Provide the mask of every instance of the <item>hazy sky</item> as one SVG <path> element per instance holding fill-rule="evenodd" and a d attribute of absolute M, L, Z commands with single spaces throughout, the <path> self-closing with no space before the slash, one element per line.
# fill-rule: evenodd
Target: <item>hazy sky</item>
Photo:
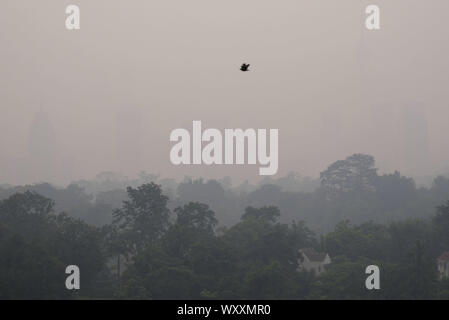
<path fill-rule="evenodd" d="M 94 0 L 52 1 L 2 0 L 0 4 L 0 183 L 30 183 L 44 180 L 63 184 L 75 179 L 90 178 L 101 171 L 112 170 L 131 176 L 142 170 L 176 178 L 186 175 L 211 177 L 232 176 L 237 180 L 258 178 L 258 166 L 173 166 L 169 161 L 170 133 L 175 128 L 191 128 L 193 120 L 201 120 L 205 128 L 279 128 L 279 176 L 293 170 L 305 175 L 316 176 L 331 163 L 354 153 L 368 153 L 374 155 L 382 172 L 398 169 L 405 174 L 419 175 L 449 172 L 449 35 L 448 20 L 449 2 L 445 0 L 370 0 L 305 0 L 188 0 Z M 364 10 L 367 4 L 378 4 L 381 9 L 381 30 L 372 33 L 364 29 Z M 81 31 L 65 30 L 65 6 L 76 3 L 81 8 Z M 251 64 L 251 72 L 241 73 L 238 68 L 243 61 Z"/>

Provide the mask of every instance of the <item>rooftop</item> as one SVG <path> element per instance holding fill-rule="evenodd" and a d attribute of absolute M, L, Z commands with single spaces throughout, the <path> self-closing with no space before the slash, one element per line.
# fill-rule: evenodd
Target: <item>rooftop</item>
<path fill-rule="evenodd" d="M 327 253 L 319 252 L 312 248 L 304 248 L 306 249 L 301 249 L 300 252 L 304 254 L 310 261 L 319 262 L 323 261 L 326 257 Z"/>
<path fill-rule="evenodd" d="M 449 261 L 449 251 L 445 251 L 445 253 L 444 251 L 438 259 L 439 260 L 447 262 Z"/>

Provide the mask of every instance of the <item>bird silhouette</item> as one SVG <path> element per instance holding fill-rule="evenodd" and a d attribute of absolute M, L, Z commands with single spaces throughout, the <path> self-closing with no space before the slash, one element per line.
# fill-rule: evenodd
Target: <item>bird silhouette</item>
<path fill-rule="evenodd" d="M 249 71 L 249 68 L 250 64 L 243 63 L 241 66 L 240 70 L 244 72 Z"/>

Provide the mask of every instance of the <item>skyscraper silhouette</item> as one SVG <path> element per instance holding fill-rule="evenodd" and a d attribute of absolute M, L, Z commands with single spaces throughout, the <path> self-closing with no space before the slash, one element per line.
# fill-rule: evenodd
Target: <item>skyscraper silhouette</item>
<path fill-rule="evenodd" d="M 43 108 L 41 107 L 39 111 L 35 114 L 30 126 L 28 141 L 29 147 L 28 147 L 30 175 L 31 180 L 35 182 L 52 181 L 57 175 L 57 163 L 56 159 L 57 151 L 57 143 L 53 126 L 49 118 Z"/>

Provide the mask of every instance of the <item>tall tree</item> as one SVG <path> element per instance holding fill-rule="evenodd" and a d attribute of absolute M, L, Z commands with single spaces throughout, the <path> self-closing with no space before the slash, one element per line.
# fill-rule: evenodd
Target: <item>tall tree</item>
<path fill-rule="evenodd" d="M 324 171 L 320 173 L 321 186 L 331 195 L 336 195 L 349 192 L 361 192 L 374 190 L 374 186 L 377 175 L 377 170 L 375 167 L 375 161 L 374 156 L 362 154 L 355 154 L 343 160 L 340 160 L 333 163 Z"/>
<path fill-rule="evenodd" d="M 167 207 L 168 197 L 163 194 L 160 186 L 153 183 L 141 185 L 136 189 L 128 186 L 127 191 L 129 200 L 124 201 L 122 208 L 114 211 L 114 219 L 113 224 L 117 226 L 118 230 L 129 245 L 128 249 L 134 252 L 139 252 L 149 244 L 160 238 L 165 232 L 169 224 L 169 215 L 170 211 Z"/>
<path fill-rule="evenodd" d="M 437 213 L 433 219 L 433 224 L 436 230 L 437 242 L 439 246 L 440 251 L 445 251 L 449 250 L 449 201 L 447 201 L 445 205 L 442 205 L 437 208 Z"/>
<path fill-rule="evenodd" d="M 0 222 L 9 227 L 14 232 L 19 234 L 26 239 L 32 239 L 47 235 L 49 224 L 49 216 L 54 213 L 53 209 L 54 205 L 53 201 L 34 192 L 26 191 L 27 192 L 15 194 L 0 202 Z"/>
<path fill-rule="evenodd" d="M 196 202 L 190 202 L 182 207 L 179 207 L 174 210 L 177 215 L 177 224 L 187 227 L 193 228 L 204 231 L 208 233 L 213 233 L 213 230 L 218 221 L 217 220 L 213 211 L 209 209 L 208 205 Z"/>

